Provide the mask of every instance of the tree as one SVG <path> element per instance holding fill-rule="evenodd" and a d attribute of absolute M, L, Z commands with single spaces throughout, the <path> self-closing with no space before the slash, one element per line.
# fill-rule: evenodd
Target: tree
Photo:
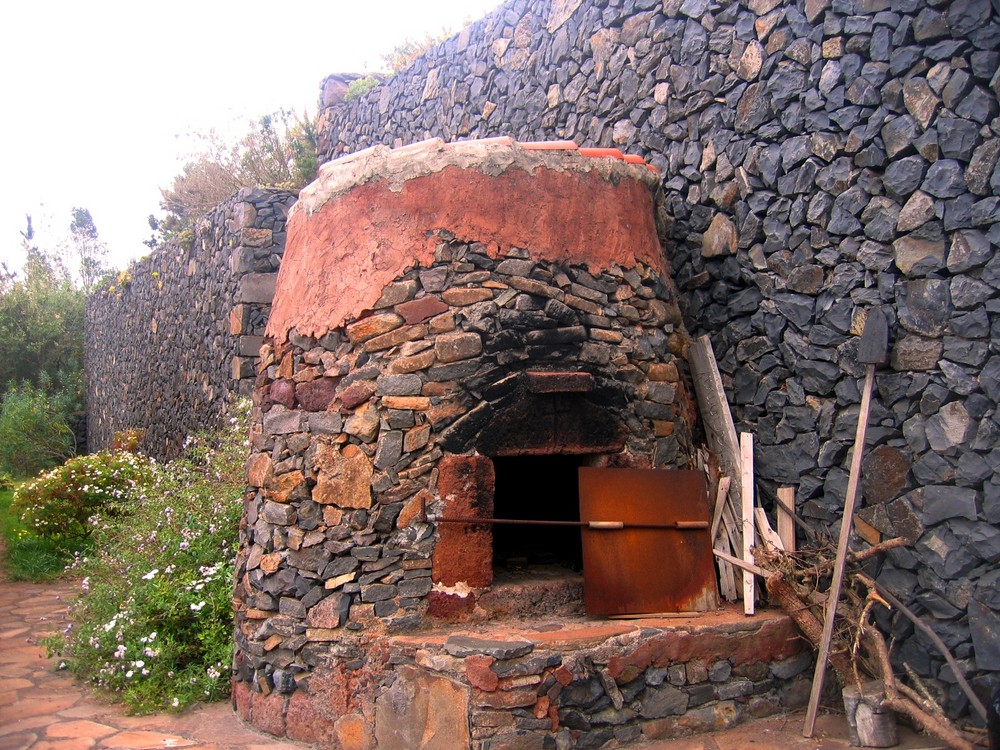
<path fill-rule="evenodd" d="M 161 206 L 169 215 L 153 227 L 164 239 L 192 227 L 199 218 L 244 187 L 271 187 L 295 190 L 302 188 L 315 177 L 318 162 L 316 152 L 316 125 L 307 115 L 300 116 L 288 111 L 282 110 L 258 119 L 246 134 L 234 143 L 227 143 L 215 130 L 200 136 L 202 151 L 184 166 L 168 189 L 161 190 Z"/>
<path fill-rule="evenodd" d="M 83 408 L 82 367 L 84 334 L 85 292 L 74 284 L 60 256 L 46 253 L 34 244 L 34 233 L 29 215 L 26 230 L 21 233 L 26 260 L 20 276 L 4 268 L 0 274 L 0 469 L 17 474 L 29 473 L 72 456 L 76 446 L 74 434 L 82 429 Z"/>
<path fill-rule="evenodd" d="M 107 246 L 99 239 L 97 229 L 89 210 L 85 208 L 75 207 L 72 211 L 72 218 L 70 229 L 72 242 L 79 260 L 79 270 L 81 282 L 84 291 L 89 293 L 100 279 L 110 270 L 105 260 L 107 253 Z"/>

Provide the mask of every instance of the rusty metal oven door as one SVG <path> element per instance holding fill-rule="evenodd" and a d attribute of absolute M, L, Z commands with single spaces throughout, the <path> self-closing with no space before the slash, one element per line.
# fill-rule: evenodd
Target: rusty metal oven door
<path fill-rule="evenodd" d="M 710 519 L 705 475 L 697 471 L 593 468 L 580 467 L 579 474 L 580 515 L 582 527 L 585 608 L 588 615 L 615 615 L 714 610 L 718 605 L 717 585 L 708 523 Z M 620 522 L 620 527 L 607 527 L 599 522 Z"/>

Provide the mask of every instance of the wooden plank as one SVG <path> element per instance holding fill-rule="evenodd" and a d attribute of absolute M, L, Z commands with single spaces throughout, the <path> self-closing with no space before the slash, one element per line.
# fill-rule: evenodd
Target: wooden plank
<path fill-rule="evenodd" d="M 755 563 L 752 550 L 755 540 L 754 522 L 753 487 L 754 483 L 753 464 L 753 435 L 749 433 L 740 433 L 740 442 L 741 470 L 742 534 L 743 560 L 751 565 Z M 743 582 L 744 614 L 753 615 L 755 611 L 755 580 L 753 574 L 743 571 Z"/>
<path fill-rule="evenodd" d="M 795 524 L 794 520 L 795 508 L 795 490 L 791 487 L 782 487 L 777 489 L 777 532 L 782 541 L 785 551 L 790 553 L 796 551 L 795 538 Z"/>
<path fill-rule="evenodd" d="M 728 532 L 719 537 L 718 531 L 722 522 L 723 510 L 728 507 L 727 497 L 732 479 L 727 476 L 722 476 L 719 480 L 716 496 L 715 513 L 713 520 L 711 533 L 714 550 L 732 554 L 733 550 L 731 542 Z M 736 601 L 738 597 L 738 591 L 735 581 L 735 572 L 732 565 L 721 557 L 717 557 L 716 561 L 719 573 L 720 591 L 724 599 L 728 601 Z"/>
<path fill-rule="evenodd" d="M 714 354 L 708 336 L 702 336 L 693 343 L 689 351 L 689 361 L 700 412 L 709 447 L 718 460 L 722 474 L 731 478 L 727 495 L 718 494 L 713 512 L 713 540 L 722 526 L 730 543 L 729 550 L 735 554 L 742 554 L 742 531 L 738 520 L 740 505 L 740 482 L 734 479 L 740 476 L 740 463 L 739 442 Z M 724 597 L 731 602 L 739 596 L 735 583 L 735 573 L 728 563 L 722 562 L 720 566 L 720 586 Z M 733 586 L 727 584 L 730 575 Z M 722 552 L 727 549 L 723 541 Z"/>
<path fill-rule="evenodd" d="M 708 335 L 702 335 L 689 347 L 689 362 L 700 413 L 709 447 L 718 458 L 722 474 L 732 477 L 738 477 L 740 468 L 740 452 L 738 439 L 714 353 Z M 739 508 L 739 482 L 734 481 L 730 489 L 730 497 Z"/>
<path fill-rule="evenodd" d="M 715 508 L 711 528 L 711 534 L 713 541 L 716 539 L 720 523 L 721 523 L 723 510 L 732 480 L 728 475 L 720 477 L 715 500 Z"/>
<path fill-rule="evenodd" d="M 754 515 L 756 523 L 756 528 L 765 544 L 775 549 L 784 551 L 783 542 L 771 526 L 764 509 L 757 505 L 754 509 Z"/>

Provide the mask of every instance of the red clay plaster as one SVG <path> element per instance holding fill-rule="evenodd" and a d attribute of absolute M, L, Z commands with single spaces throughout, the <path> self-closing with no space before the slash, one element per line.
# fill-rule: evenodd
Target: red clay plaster
<path fill-rule="evenodd" d="M 288 227 L 288 239 L 267 332 L 278 341 L 284 341 L 291 327 L 305 335 L 319 336 L 374 307 L 385 286 L 410 267 L 432 265 L 438 230 L 451 231 L 459 240 L 481 242 L 491 256 L 499 257 L 513 247 L 530 248 L 534 258 L 558 263 L 586 265 L 593 273 L 615 264 L 628 267 L 641 260 L 666 276 L 663 253 L 656 236 L 652 198 L 649 188 L 641 180 L 622 177 L 614 184 L 595 170 L 580 172 L 537 167 L 532 173 L 514 167 L 494 176 L 449 165 L 439 171 L 410 179 L 395 193 L 384 179 L 365 183 L 329 200 L 310 215 L 304 210 L 293 211 Z"/>

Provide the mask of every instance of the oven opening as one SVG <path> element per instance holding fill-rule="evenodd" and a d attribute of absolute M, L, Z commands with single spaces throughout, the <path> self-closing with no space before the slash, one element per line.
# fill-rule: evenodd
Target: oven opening
<path fill-rule="evenodd" d="M 494 517 L 499 519 L 580 522 L 578 468 L 585 464 L 585 456 L 548 455 L 543 456 L 494 457 L 495 480 Z M 535 578 L 561 578 L 581 575 L 583 567 L 581 532 L 580 526 L 513 524 L 495 524 L 493 528 L 493 551 L 495 580 L 499 582 Z"/>

